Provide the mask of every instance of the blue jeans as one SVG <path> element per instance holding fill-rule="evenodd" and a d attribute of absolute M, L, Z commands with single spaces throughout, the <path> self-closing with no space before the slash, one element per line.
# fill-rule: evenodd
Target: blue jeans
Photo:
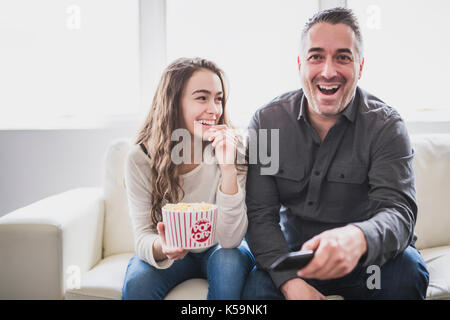
<path fill-rule="evenodd" d="M 429 274 L 427 270 L 426 265 L 419 251 L 414 246 L 410 246 L 401 253 L 381 266 L 379 274 L 380 276 L 379 286 L 374 282 L 372 280 L 375 273 L 371 270 L 358 264 L 352 272 L 338 279 L 326 280 L 304 279 L 308 284 L 312 286 L 325 296 L 332 295 L 339 295 L 346 299 L 425 299 L 429 280 Z M 269 274 L 262 270 L 255 267 L 249 275 L 243 294 L 243 299 L 270 299 L 277 300 L 284 299 L 283 295 L 273 282 Z"/>
<path fill-rule="evenodd" d="M 244 240 L 239 247 L 232 249 L 225 249 L 216 244 L 205 252 L 197 253 L 190 252 L 181 260 L 176 260 L 168 269 L 158 269 L 139 259 L 136 255 L 132 257 L 128 266 L 122 291 L 122 299 L 127 300 L 162 300 L 172 288 L 186 280 L 194 278 L 202 278 L 207 279 L 209 284 L 207 300 L 237 300 L 241 298 L 242 290 L 246 281 L 247 276 L 254 266 L 254 259 L 249 249 L 247 244 Z"/>

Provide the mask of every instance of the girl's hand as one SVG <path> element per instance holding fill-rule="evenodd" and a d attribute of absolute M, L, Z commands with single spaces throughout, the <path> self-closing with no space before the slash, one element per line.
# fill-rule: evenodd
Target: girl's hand
<path fill-rule="evenodd" d="M 212 145 L 215 149 L 215 156 L 218 161 L 221 170 L 227 169 L 235 167 L 236 154 L 237 146 L 237 139 L 233 131 L 229 129 L 226 125 L 218 125 L 213 127 L 208 130 L 208 140 L 212 141 Z"/>
<path fill-rule="evenodd" d="M 178 247 L 176 248 L 168 247 L 166 243 L 165 232 L 165 226 L 163 222 L 159 222 L 157 225 L 157 229 L 160 236 L 160 237 L 162 252 L 165 256 L 171 260 L 180 260 L 184 258 L 189 251 L 189 250 Z"/>

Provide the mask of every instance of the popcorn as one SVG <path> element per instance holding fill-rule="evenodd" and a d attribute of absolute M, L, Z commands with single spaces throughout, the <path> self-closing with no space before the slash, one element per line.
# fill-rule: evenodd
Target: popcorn
<path fill-rule="evenodd" d="M 216 238 L 216 229 L 218 210 L 218 206 L 208 203 L 203 202 L 199 203 L 188 203 L 166 204 L 162 209 L 162 216 L 165 227 L 165 235 L 168 247 L 181 247 L 187 249 L 207 248 L 215 244 Z"/>
<path fill-rule="evenodd" d="M 199 203 L 187 203 L 179 202 L 181 203 L 173 204 L 166 204 L 162 209 L 169 211 L 176 212 L 190 212 L 201 211 L 210 210 L 216 208 L 217 206 L 215 205 L 203 202 Z"/>

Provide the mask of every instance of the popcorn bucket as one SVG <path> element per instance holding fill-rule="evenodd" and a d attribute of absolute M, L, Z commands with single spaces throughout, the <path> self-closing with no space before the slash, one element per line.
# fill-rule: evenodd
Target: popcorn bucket
<path fill-rule="evenodd" d="M 162 216 L 165 227 L 166 244 L 170 247 L 181 247 L 185 249 L 207 248 L 215 244 L 215 239 L 218 209 L 216 205 L 202 203 L 200 204 L 188 204 L 183 203 L 175 205 L 171 204 L 167 205 L 162 208 Z"/>

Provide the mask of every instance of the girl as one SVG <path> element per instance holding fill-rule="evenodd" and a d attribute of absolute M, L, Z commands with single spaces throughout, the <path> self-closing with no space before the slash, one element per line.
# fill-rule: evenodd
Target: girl
<path fill-rule="evenodd" d="M 253 265 L 254 259 L 243 239 L 247 229 L 247 220 L 245 200 L 245 190 L 246 168 L 236 164 L 238 140 L 231 130 L 230 124 L 225 113 L 226 98 L 223 72 L 212 62 L 200 58 L 192 59 L 181 58 L 167 67 L 163 74 L 154 97 L 150 111 L 127 158 L 125 175 L 129 208 L 134 233 L 136 253 L 128 265 L 123 290 L 123 299 L 163 299 L 171 289 L 185 280 L 193 278 L 204 278 L 208 280 L 208 299 L 239 299 L 247 276 Z M 215 203 L 219 209 L 216 233 L 219 242 L 210 248 L 189 250 L 168 247 L 165 240 L 161 209 L 166 203 L 201 202 Z M 175 130 L 188 133 L 190 143 L 185 143 L 190 149 L 182 148 L 182 162 L 173 150 L 178 141 L 172 141 Z M 200 145 L 200 152 L 207 147 L 214 149 L 208 162 L 205 154 L 201 152 L 199 161 L 195 161 L 194 147 Z"/>

